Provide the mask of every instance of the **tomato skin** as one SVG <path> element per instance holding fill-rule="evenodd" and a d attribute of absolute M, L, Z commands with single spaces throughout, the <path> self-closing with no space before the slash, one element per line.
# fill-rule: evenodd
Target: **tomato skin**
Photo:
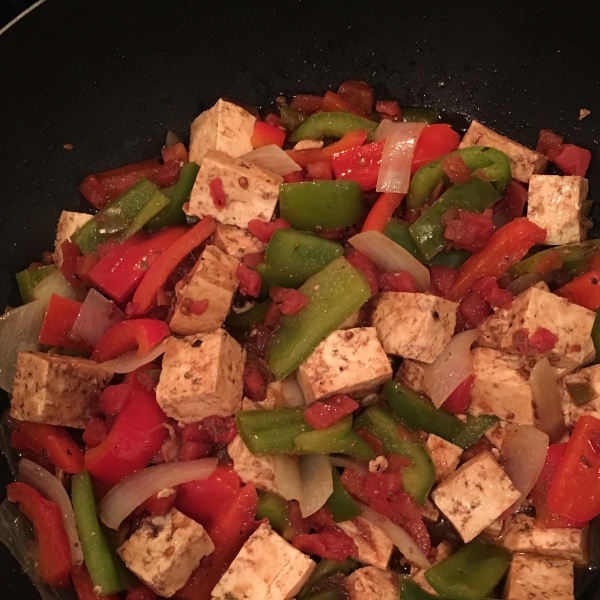
<path fill-rule="evenodd" d="M 460 135 L 448 124 L 433 124 L 426 127 L 421 134 L 417 141 L 411 167 L 411 175 L 424 165 L 456 150 L 460 141 Z"/>

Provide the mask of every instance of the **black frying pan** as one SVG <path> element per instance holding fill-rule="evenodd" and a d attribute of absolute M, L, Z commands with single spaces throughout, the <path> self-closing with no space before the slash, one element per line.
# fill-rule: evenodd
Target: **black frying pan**
<path fill-rule="evenodd" d="M 599 192 L 598 140 L 600 136 L 600 49 L 597 29 L 600 22 L 600 4 L 589 0 L 551 5 L 545 1 L 447 2 L 263 0 L 253 2 L 185 0 L 47 0 L 0 36 L 0 308 L 20 302 L 13 274 L 53 247 L 55 225 L 61 210 L 90 210 L 75 189 L 84 175 L 157 155 L 170 128 L 186 139 L 190 121 L 222 95 L 256 106 L 269 104 L 277 94 L 321 93 L 349 78 L 366 80 L 374 85 L 378 98 L 395 98 L 403 105 L 425 105 L 445 110 L 449 119 L 460 127 L 474 116 L 499 132 L 534 147 L 539 129 L 545 126 L 566 136 L 567 141 L 589 147 L 595 156 L 589 174 L 592 199 Z M 0 598 L 37 599 L 36 592 L 3 547 L 0 551 Z M 597 579 L 580 596 L 586 600 L 600 599 Z M 0 498 L 10 475 L 2 462 Z M 592 111 L 584 121 L 577 120 L 581 107 Z M 600 210 L 597 204 L 592 214 L 600 223 Z M 74 144 L 72 152 L 62 149 L 65 142 Z"/>

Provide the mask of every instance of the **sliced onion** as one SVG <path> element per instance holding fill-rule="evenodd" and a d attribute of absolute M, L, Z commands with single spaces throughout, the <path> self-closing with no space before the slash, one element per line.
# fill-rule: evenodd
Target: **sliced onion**
<path fill-rule="evenodd" d="M 549 442 L 548 435 L 531 425 L 507 424 L 505 431 L 506 435 L 502 445 L 501 451 L 505 470 L 515 488 L 522 494 L 515 505 L 517 509 L 532 489 L 540 474 L 546 458 Z"/>
<path fill-rule="evenodd" d="M 288 455 L 279 454 L 281 455 L 274 455 L 270 457 L 273 465 L 275 485 L 280 495 L 287 500 L 296 500 L 301 501 L 303 496 L 302 485 L 302 480 L 298 462 L 293 459 Z"/>
<path fill-rule="evenodd" d="M 118 308 L 114 302 L 106 298 L 99 292 L 92 288 L 89 291 L 72 328 L 71 333 L 78 339 L 82 340 L 93 347 L 95 347 L 104 334 L 114 325 L 118 322 L 125 319 L 125 314 Z"/>
<path fill-rule="evenodd" d="M 370 230 L 355 235 L 348 240 L 351 245 L 365 255 L 382 269 L 389 271 L 409 271 L 414 279 L 419 292 L 425 292 L 430 287 L 430 274 L 428 269 L 401 246 L 378 231 Z"/>
<path fill-rule="evenodd" d="M 302 497 L 300 501 L 300 506 L 302 517 L 307 517 L 313 514 L 322 507 L 333 492 L 333 484 L 331 464 L 327 455 L 312 454 L 299 457 L 299 467 L 302 484 Z"/>
<path fill-rule="evenodd" d="M 60 269 L 56 269 L 49 275 L 42 280 L 34 289 L 32 293 L 32 298 L 37 301 L 42 301 L 46 308 L 53 294 L 81 302 L 85 299 L 86 292 L 84 287 L 77 288 L 70 285 L 61 273 Z"/>
<path fill-rule="evenodd" d="M 134 371 L 140 367 L 153 361 L 167 350 L 168 346 L 172 343 L 173 337 L 167 336 L 145 355 L 138 357 L 135 350 L 126 353 L 116 358 L 104 362 L 99 364 L 116 373 L 128 373 Z"/>
<path fill-rule="evenodd" d="M 549 437 L 551 443 L 555 443 L 562 437 L 566 430 L 559 392 L 555 374 L 547 358 L 543 358 L 536 363 L 530 373 L 529 384 L 532 392 L 533 400 L 536 406 L 536 426 Z"/>
<path fill-rule="evenodd" d="M 472 344 L 478 339 L 479 332 L 476 328 L 454 335 L 447 346 L 433 363 L 425 366 L 424 373 L 425 385 L 434 404 L 438 409 L 452 393 L 465 379 L 474 374 L 472 356 L 470 350 Z"/>
<path fill-rule="evenodd" d="M 279 147 L 275 145 L 267 145 L 252 151 L 242 156 L 241 159 L 252 163 L 260 167 L 271 171 L 281 176 L 285 175 L 289 173 L 302 170 L 302 168 L 294 161 Z"/>
<path fill-rule="evenodd" d="M 373 141 L 379 141 L 387 138 L 390 133 L 394 130 L 394 126 L 395 122 L 394 122 L 389 119 L 382 119 L 375 132 L 373 136 Z"/>
<path fill-rule="evenodd" d="M 0 317 L 0 387 L 8 393 L 12 393 L 16 370 L 17 354 L 22 351 L 34 351 L 39 349 L 38 339 L 43 321 L 45 309 L 44 301 L 37 300 L 11 310 Z"/>
<path fill-rule="evenodd" d="M 535 284 L 539 282 L 544 280 L 543 274 L 539 273 L 527 273 L 515 279 L 509 283 L 506 287 L 507 290 L 511 292 L 514 296 L 518 295 L 531 287 Z"/>
<path fill-rule="evenodd" d="M 393 126 L 386 135 L 382 159 L 377 182 L 376 191 L 381 192 L 407 193 L 409 186 L 412 161 L 417 141 L 426 124 L 420 123 L 401 122 L 392 124 Z"/>
<path fill-rule="evenodd" d="M 330 462 L 331 466 L 338 467 L 347 468 L 367 476 L 368 472 L 369 473 L 367 465 L 363 462 L 343 456 L 339 455 L 330 455 Z"/>
<path fill-rule="evenodd" d="M 168 148 L 173 146 L 180 142 L 180 140 L 176 134 L 171 130 L 170 129 L 167 133 L 165 141 L 165 148 Z"/>
<path fill-rule="evenodd" d="M 79 538 L 76 527 L 75 517 L 70 499 L 65 489 L 58 479 L 48 471 L 30 460 L 24 458 L 19 462 L 18 480 L 23 482 L 35 488 L 45 499 L 56 503 L 59 507 L 70 545 L 72 561 L 73 565 L 78 566 L 82 564 L 83 560 L 83 555 Z"/>
<path fill-rule="evenodd" d="M 192 481 L 203 480 L 210 476 L 217 467 L 218 458 L 204 458 L 182 462 L 165 463 L 148 467 L 129 476 L 113 487 L 100 502 L 100 518 L 106 526 L 112 529 L 118 529 L 123 520 L 132 513 L 134 509 L 151 496 L 166 488 L 171 488 L 180 484 Z"/>
<path fill-rule="evenodd" d="M 281 390 L 283 401 L 283 405 L 286 407 L 297 407 L 305 405 L 305 399 L 302 391 L 297 381 L 295 373 L 282 380 Z"/>
<path fill-rule="evenodd" d="M 360 504 L 363 511 L 361 516 L 380 528 L 404 556 L 410 561 L 423 569 L 429 569 L 432 565 L 416 543 L 405 530 L 400 527 L 384 516 L 365 505 Z"/>

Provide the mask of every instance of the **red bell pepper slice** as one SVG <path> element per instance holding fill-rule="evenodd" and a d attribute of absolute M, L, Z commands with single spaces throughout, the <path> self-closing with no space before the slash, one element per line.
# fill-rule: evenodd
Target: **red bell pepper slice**
<path fill-rule="evenodd" d="M 90 359 L 101 362 L 120 356 L 126 352 L 137 349 L 137 356 L 143 356 L 149 352 L 163 339 L 171 333 L 167 324 L 163 321 L 146 318 L 118 322 L 105 333 L 96 346 Z"/>
<path fill-rule="evenodd" d="M 556 294 L 565 298 L 576 304 L 583 306 L 591 310 L 597 310 L 600 306 L 600 271 L 592 270 L 577 277 L 555 291 Z"/>
<path fill-rule="evenodd" d="M 350 103 L 334 92 L 329 91 L 325 93 L 322 100 L 320 111 L 325 112 L 344 112 L 370 119 L 370 116 Z"/>
<path fill-rule="evenodd" d="M 359 404 L 352 398 L 344 394 L 337 394 L 332 397 L 325 400 L 314 402 L 311 406 L 304 410 L 304 418 L 310 425 L 316 429 L 324 429 L 334 424 L 347 415 L 352 413 L 359 408 Z"/>
<path fill-rule="evenodd" d="M 359 146 L 334 154 L 331 158 L 331 162 L 334 174 L 337 179 L 353 180 L 359 183 L 363 190 L 370 190 L 376 187 L 381 162 L 385 143 L 385 139 L 372 143 Z"/>
<path fill-rule="evenodd" d="M 81 340 L 72 339 L 69 335 L 81 308 L 82 304 L 74 300 L 53 294 L 51 298 L 46 312 L 38 339 L 40 344 L 80 350 L 88 352 L 92 352 L 93 348 Z"/>
<path fill-rule="evenodd" d="M 562 170 L 565 175 L 578 176 L 586 177 L 585 176 L 592 158 L 591 152 L 584 148 L 571 144 L 563 144 L 557 148 L 552 148 L 547 151 L 547 155 L 550 161 Z"/>
<path fill-rule="evenodd" d="M 374 230 L 383 232 L 387 224 L 392 217 L 394 212 L 399 206 L 406 194 L 387 192 L 383 192 L 377 199 L 366 218 L 361 231 L 365 231 Z"/>
<path fill-rule="evenodd" d="M 115 594 L 99 597 L 94 591 L 94 586 L 91 580 L 89 573 L 85 564 L 71 570 L 71 579 L 79 600 L 119 600 L 119 597 Z"/>
<path fill-rule="evenodd" d="M 125 301 L 134 291 L 139 283 L 145 275 L 148 269 L 154 262 L 168 247 L 185 234 L 186 227 L 169 227 L 150 236 L 140 233 L 129 238 L 122 243 L 114 245 L 109 251 L 89 272 L 89 277 L 96 286 L 118 303 Z"/>
<path fill-rule="evenodd" d="M 169 276 L 186 256 L 206 240 L 216 229 L 216 222 L 212 216 L 206 216 L 160 254 L 149 268 L 135 291 L 132 302 L 127 308 L 128 314 L 140 316 L 145 314 L 152 309 L 156 301 L 156 295 L 166 282 Z"/>
<path fill-rule="evenodd" d="M 470 406 L 472 400 L 471 391 L 475 378 L 475 375 L 471 375 L 461 382 L 444 402 L 442 407 L 446 410 L 454 414 L 464 414 Z"/>
<path fill-rule="evenodd" d="M 474 282 L 480 278 L 488 276 L 498 279 L 506 273 L 510 266 L 519 261 L 524 257 L 533 245 L 543 242 L 546 238 L 546 231 L 526 218 L 518 218 L 501 228 L 492 235 L 484 249 L 468 258 L 458 271 L 456 279 L 446 295 L 448 299 L 456 301 L 463 297 L 469 290 Z"/>
<path fill-rule="evenodd" d="M 141 468 L 145 467 L 162 446 L 166 431 L 162 424 L 168 420 L 156 400 L 155 393 L 146 389 L 132 377 L 128 382 L 131 387 L 131 396 L 116 419 L 107 437 L 99 446 L 87 450 L 85 454 L 85 467 L 91 475 L 102 482 L 114 485 Z"/>
<path fill-rule="evenodd" d="M 252 147 L 256 149 L 268 145 L 275 145 L 281 148 L 285 140 L 286 134 L 284 130 L 263 121 L 256 120 L 254 130 L 250 140 Z"/>
<path fill-rule="evenodd" d="M 60 507 L 54 502 L 45 500 L 37 490 L 31 486 L 22 482 L 12 482 L 7 487 L 7 497 L 10 502 L 18 503 L 21 511 L 33 524 L 35 537 L 39 548 L 39 553 L 37 563 L 41 578 L 50 586 L 56 588 L 65 588 L 70 586 L 69 576 L 72 564 L 71 550 L 68 537 L 63 522 Z"/>
<path fill-rule="evenodd" d="M 422 132 L 417 141 L 411 166 L 411 174 L 413 174 L 422 166 L 456 150 L 460 141 L 460 135 L 448 124 L 441 123 L 427 126 Z"/>
<path fill-rule="evenodd" d="M 337 141 L 329 145 L 319 149 L 299 150 L 287 150 L 286 152 L 300 167 L 306 167 L 312 163 L 331 160 L 334 154 L 342 152 L 362 145 L 366 139 L 368 134 L 367 130 L 355 130 L 349 132 Z"/>
<path fill-rule="evenodd" d="M 66 472 L 72 474 L 79 473 L 84 467 L 84 460 L 83 453 L 66 428 L 60 426 L 37 423 L 29 421 L 15 421 L 20 439 L 31 451 L 39 455 L 44 455 L 52 464 Z"/>

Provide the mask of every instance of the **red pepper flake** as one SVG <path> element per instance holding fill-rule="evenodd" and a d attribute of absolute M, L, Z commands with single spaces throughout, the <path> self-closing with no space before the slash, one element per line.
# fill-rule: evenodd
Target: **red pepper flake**
<path fill-rule="evenodd" d="M 219 210 L 223 210 L 226 206 L 227 202 L 227 198 L 224 191 L 223 186 L 223 182 L 219 177 L 212 179 L 209 183 L 210 194 L 213 200 L 215 207 Z"/>
<path fill-rule="evenodd" d="M 290 315 L 298 313 L 308 305 L 308 297 L 299 291 L 291 288 L 286 288 L 278 286 L 272 286 L 270 290 L 270 296 L 283 314 Z"/>

